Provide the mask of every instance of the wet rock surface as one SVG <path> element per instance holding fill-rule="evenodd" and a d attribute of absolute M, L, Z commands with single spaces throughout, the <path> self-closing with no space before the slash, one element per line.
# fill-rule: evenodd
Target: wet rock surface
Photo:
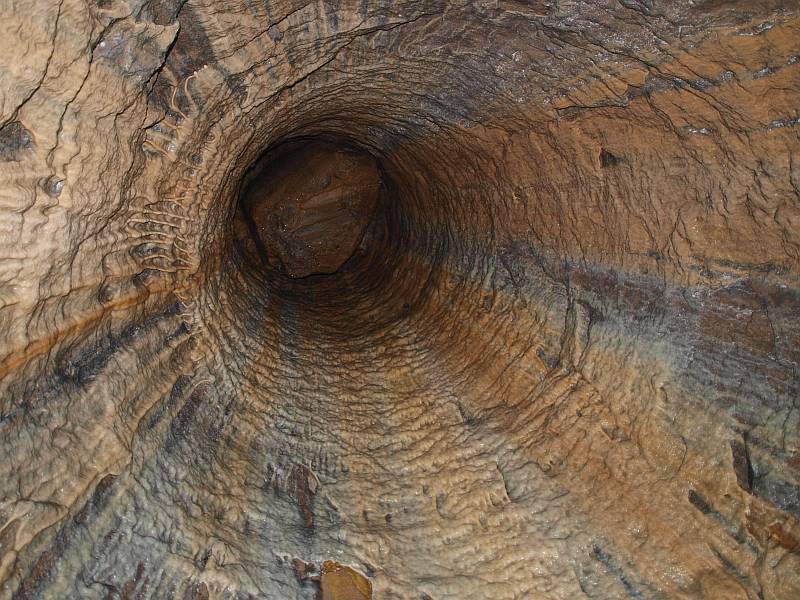
<path fill-rule="evenodd" d="M 800 10 L 790 1 L 352 2 L 66 1 L 0 4 L 0 36 L 13 51 L 0 56 L 0 583 L 0 598 L 364 599 L 669 598 L 793 599 L 800 596 L 800 187 L 798 121 Z"/>

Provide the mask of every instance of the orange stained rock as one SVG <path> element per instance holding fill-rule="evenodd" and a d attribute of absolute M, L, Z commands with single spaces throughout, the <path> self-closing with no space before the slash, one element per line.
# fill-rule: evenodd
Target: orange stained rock
<path fill-rule="evenodd" d="M 368 579 L 350 567 L 331 561 L 325 561 L 322 566 L 320 580 L 322 600 L 370 600 L 372 596 L 372 585 Z"/>

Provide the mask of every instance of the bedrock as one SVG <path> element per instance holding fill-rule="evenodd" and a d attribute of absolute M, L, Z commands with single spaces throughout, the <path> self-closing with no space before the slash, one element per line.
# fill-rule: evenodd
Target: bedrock
<path fill-rule="evenodd" d="M 537 0 L 418 1 L 12 0 L 0 7 L 0 196 L 0 598 L 435 600 L 622 598 L 794 599 L 800 597 L 800 13 L 796 1 Z"/>

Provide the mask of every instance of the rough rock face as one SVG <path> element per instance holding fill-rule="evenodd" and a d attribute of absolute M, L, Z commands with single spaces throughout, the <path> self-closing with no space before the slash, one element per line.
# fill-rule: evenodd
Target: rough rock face
<path fill-rule="evenodd" d="M 800 597 L 800 115 L 800 8 L 795 0 L 543 0 L 407 1 L 13 0 L 0 3 L 0 98 L 0 598 L 524 599 L 641 598 L 793 599 Z M 318 198 L 334 164 L 296 157 L 278 174 L 257 168 L 281 147 L 311 153 L 320 144 L 362 157 L 377 198 L 357 194 L 359 173 L 339 175 L 336 202 Z M 249 193 L 260 172 L 268 189 L 290 190 L 298 198 L 284 255 L 274 225 L 259 229 Z M 319 242 L 320 254 L 290 252 L 298 240 Z M 343 212 L 341 198 L 362 198 Z"/>
<path fill-rule="evenodd" d="M 256 167 L 239 202 L 244 223 L 240 224 L 238 239 L 260 255 L 261 260 L 272 268 L 293 278 L 305 277 L 314 274 L 330 274 L 336 272 L 353 253 L 373 215 L 379 194 L 380 178 L 377 163 L 368 153 L 357 153 L 328 144 L 298 142 L 301 146 L 284 150 L 278 158 L 267 156 Z"/>

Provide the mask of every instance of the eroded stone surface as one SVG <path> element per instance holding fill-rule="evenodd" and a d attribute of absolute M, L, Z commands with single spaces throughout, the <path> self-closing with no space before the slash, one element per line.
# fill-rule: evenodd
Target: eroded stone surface
<path fill-rule="evenodd" d="M 0 2 L 0 39 L 19 51 L 0 54 L 0 557 L 0 598 L 217 598 L 312 599 L 339 580 L 351 596 L 371 587 L 374 598 L 460 599 L 689 598 L 795 599 L 800 595 L 800 410 L 800 219 L 797 118 L 800 21 L 797 4 L 789 1 L 373 2 L 211 1 Z M 240 209 L 240 186 L 263 153 L 299 139 L 370 150 L 384 178 L 369 224 L 342 228 L 362 240 L 329 277 L 285 277 L 283 262 L 265 261 Z M 316 208 L 294 224 L 320 223 Z"/>

